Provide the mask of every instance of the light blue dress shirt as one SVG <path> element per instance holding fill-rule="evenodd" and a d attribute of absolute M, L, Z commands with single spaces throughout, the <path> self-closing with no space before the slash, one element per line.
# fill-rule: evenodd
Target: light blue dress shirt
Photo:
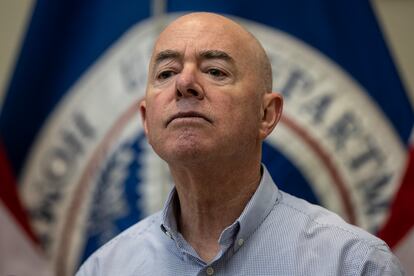
<path fill-rule="evenodd" d="M 83 264 L 76 275 L 240 275 L 392 275 L 404 275 L 399 262 L 384 242 L 361 229 L 348 224 L 335 214 L 325 209 L 278 190 L 265 167 L 260 185 L 240 216 L 236 221 L 222 232 L 219 241 L 221 249 L 217 256 L 209 263 L 203 261 L 177 230 L 176 220 L 174 214 L 174 201 L 177 195 L 175 189 L 172 190 L 163 210 L 142 220 L 119 235 L 98 250 Z"/>

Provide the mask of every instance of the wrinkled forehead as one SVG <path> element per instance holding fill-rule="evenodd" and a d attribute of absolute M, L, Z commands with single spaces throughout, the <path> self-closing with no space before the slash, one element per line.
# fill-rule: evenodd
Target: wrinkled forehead
<path fill-rule="evenodd" d="M 162 51 L 171 50 L 179 52 L 193 52 L 211 50 L 220 50 L 227 53 L 236 59 L 241 58 L 246 58 L 252 50 L 249 44 L 251 39 L 250 35 L 241 27 L 237 24 L 229 20 L 217 17 L 186 18 L 182 20 L 179 19 L 170 24 L 160 35 L 154 47 L 152 58 Z"/>

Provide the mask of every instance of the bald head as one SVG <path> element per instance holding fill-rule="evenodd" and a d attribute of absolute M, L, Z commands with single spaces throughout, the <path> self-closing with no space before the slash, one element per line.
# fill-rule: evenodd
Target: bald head
<path fill-rule="evenodd" d="M 257 75 L 257 79 L 263 92 L 272 92 L 272 71 L 270 62 L 266 53 L 259 41 L 244 27 L 232 20 L 218 14 L 202 12 L 197 12 L 184 15 L 178 18 L 168 25 L 160 35 L 155 44 L 150 66 L 150 70 L 157 58 L 157 53 L 161 52 L 166 45 L 170 45 L 171 39 L 175 40 L 179 39 L 183 40 L 188 39 L 199 39 L 208 34 L 212 41 L 222 40 L 225 46 L 238 48 L 239 56 L 234 58 L 239 58 L 241 63 L 250 68 L 253 74 Z"/>

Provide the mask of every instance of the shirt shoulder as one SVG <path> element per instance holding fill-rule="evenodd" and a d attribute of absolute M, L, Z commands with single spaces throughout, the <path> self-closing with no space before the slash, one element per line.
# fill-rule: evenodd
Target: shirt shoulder
<path fill-rule="evenodd" d="M 315 234 L 323 235 L 338 234 L 338 238 L 349 239 L 356 239 L 368 243 L 378 245 L 386 245 L 385 242 L 359 227 L 353 225 L 348 223 L 337 214 L 321 206 L 313 204 L 289 194 L 281 191 L 281 197 L 279 205 L 279 212 L 292 217 L 292 222 L 296 222 L 303 225 L 301 226 L 302 231 L 315 232 Z"/>
<path fill-rule="evenodd" d="M 117 275 L 119 272 L 123 274 L 127 272 L 132 275 L 136 269 L 145 263 L 148 258 L 151 258 L 151 254 L 154 253 L 161 244 L 158 232 L 161 232 L 160 228 L 161 214 L 158 212 L 142 220 L 128 228 L 98 249 L 84 262 L 76 274 L 77 275 Z"/>
<path fill-rule="evenodd" d="M 383 275 L 382 273 L 387 272 L 393 275 L 404 275 L 400 264 L 385 242 L 364 230 L 346 222 L 338 215 L 320 206 L 312 204 L 280 190 L 279 202 L 270 214 L 269 223 L 282 229 L 283 241 L 277 240 L 286 246 L 290 245 L 292 249 L 292 255 L 298 263 L 297 268 L 309 276 L 309 267 L 318 267 L 327 270 L 326 274 L 316 271 L 320 275 L 326 275 L 333 273 L 340 275 Z"/>

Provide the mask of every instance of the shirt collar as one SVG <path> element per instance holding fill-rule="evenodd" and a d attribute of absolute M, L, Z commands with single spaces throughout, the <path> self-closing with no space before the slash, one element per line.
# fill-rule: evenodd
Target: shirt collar
<path fill-rule="evenodd" d="M 175 215 L 175 204 L 176 198 L 178 195 L 175 187 L 175 185 L 169 194 L 163 208 L 162 213 L 161 229 L 165 234 L 171 238 L 173 238 L 172 234 L 173 235 L 176 235 L 178 231 L 177 223 Z"/>
<path fill-rule="evenodd" d="M 250 237 L 250 236 L 264 220 L 270 212 L 274 206 L 279 200 L 279 194 L 278 189 L 265 166 L 262 164 L 263 173 L 258 188 L 250 200 L 237 220 L 223 231 L 220 237 L 220 243 L 225 242 L 227 243 L 230 238 L 232 238 L 234 243 L 236 235 L 239 242 L 239 246 Z M 175 186 L 170 193 L 163 208 L 162 215 L 161 229 L 167 236 L 177 241 L 176 237 L 179 236 L 175 214 L 175 205 L 177 194 Z"/>
<path fill-rule="evenodd" d="M 246 206 L 242 213 L 236 221 L 240 224 L 240 229 L 237 234 L 237 238 L 236 249 L 242 245 L 260 225 L 269 214 L 270 212 L 279 201 L 280 194 L 277 187 L 273 181 L 266 167 L 262 163 L 263 174 L 259 185 L 256 191 Z"/>

